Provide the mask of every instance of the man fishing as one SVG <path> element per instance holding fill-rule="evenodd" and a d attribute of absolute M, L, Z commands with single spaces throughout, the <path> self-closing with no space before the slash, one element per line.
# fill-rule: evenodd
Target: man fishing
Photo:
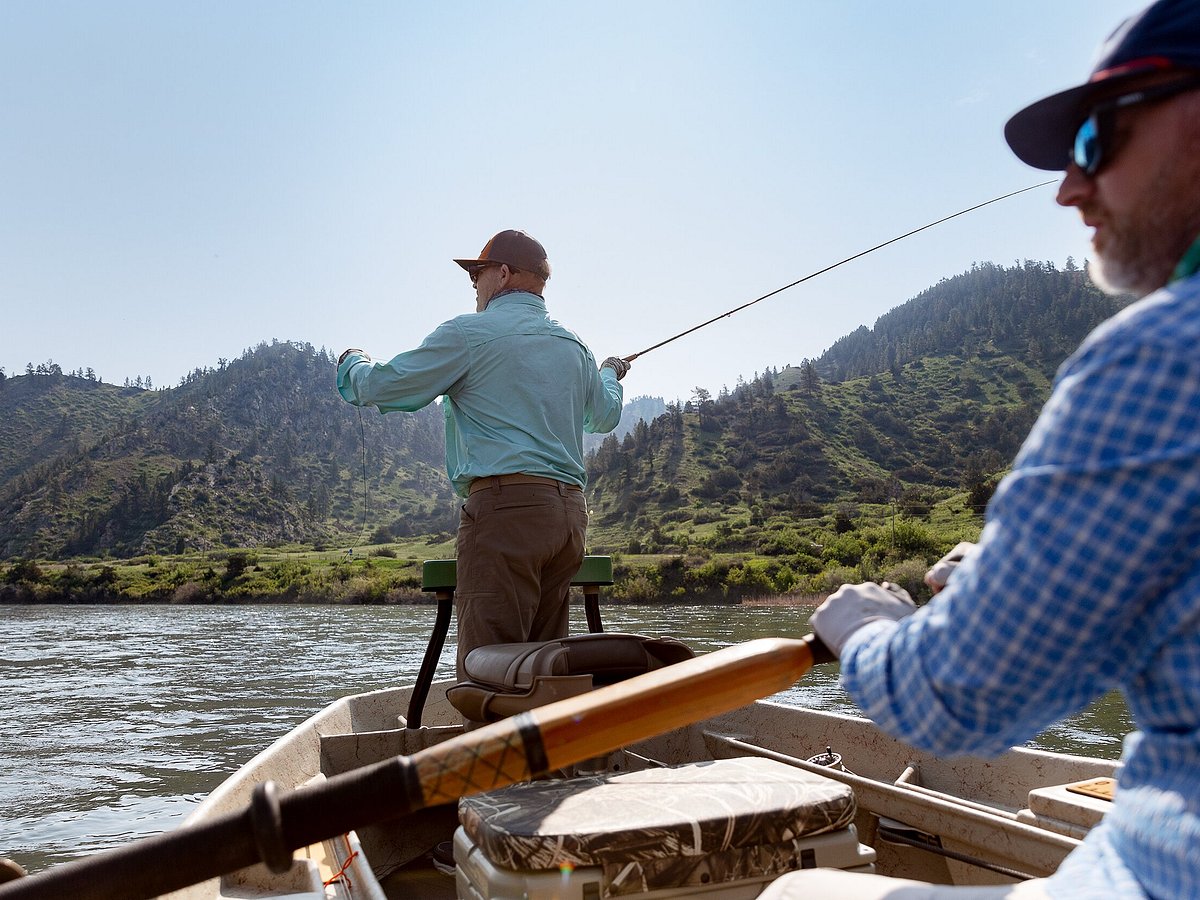
<path fill-rule="evenodd" d="M 1108 39 L 1087 82 L 1025 107 L 1006 124 L 1006 140 L 1019 158 L 1036 168 L 1065 171 L 1056 200 L 1078 210 L 1092 234 L 1091 278 L 1108 293 L 1133 293 L 1139 301 L 1096 329 L 1060 369 L 1052 395 L 989 506 L 980 541 L 956 562 L 942 590 L 920 611 L 900 589 L 874 584 L 843 585 L 812 616 L 813 631 L 840 657 L 842 684 L 864 712 L 888 732 L 934 754 L 998 755 L 1113 689 L 1121 689 L 1139 729 L 1127 737 L 1115 800 L 1104 818 L 1050 878 L 972 893 L 971 897 L 1200 897 L 1200 480 L 1200 46 L 1200 0 L 1161 0 L 1127 21 Z M 953 897 L 956 890 L 832 872 L 782 878 L 763 897 Z"/>
<path fill-rule="evenodd" d="M 567 635 L 569 581 L 582 562 L 588 516 L 582 490 L 586 481 L 581 435 L 612 431 L 620 421 L 623 395 L 620 383 L 630 364 L 613 356 L 599 367 L 582 339 L 550 317 L 542 295 L 551 270 L 543 245 L 522 231 L 506 230 L 495 235 L 476 258 L 453 260 L 467 272 L 476 293 L 476 311 L 444 322 L 415 349 L 378 363 L 360 350 L 346 350 L 338 360 L 337 387 L 343 398 L 357 406 L 375 406 L 380 412 L 415 411 L 444 396 L 447 471 L 456 492 L 464 498 L 457 541 L 457 672 L 463 681 L 465 656 L 475 647 L 498 643 L 551 640 Z"/>

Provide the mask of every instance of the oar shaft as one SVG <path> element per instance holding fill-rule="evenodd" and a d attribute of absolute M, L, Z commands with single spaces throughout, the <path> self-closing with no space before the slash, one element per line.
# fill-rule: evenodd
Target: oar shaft
<path fill-rule="evenodd" d="M 462 735 L 408 757 L 396 757 L 275 797 L 271 785 L 258 786 L 251 807 L 1 885 L 0 900 L 145 900 L 260 862 L 286 869 L 292 851 L 376 822 L 527 779 L 745 705 L 790 686 L 815 663 L 831 658 L 812 636 L 803 640 L 760 639 L 720 650 L 576 697 L 563 700 Z"/>
<path fill-rule="evenodd" d="M 24 900 L 63 900 L 68 897 L 86 900 L 123 900 L 127 898 L 152 898 L 164 893 L 209 879 L 217 874 L 246 867 L 258 861 L 249 810 L 212 820 L 195 829 L 187 828 L 160 834 L 81 860 L 57 866 L 41 873 L 0 885 L 0 897 Z"/>
<path fill-rule="evenodd" d="M 277 857 L 289 863 L 292 851 L 369 824 L 421 808 L 421 790 L 409 758 L 396 757 L 278 796 L 276 816 L 262 814 L 263 805 L 272 805 L 257 794 L 251 806 L 194 825 L 163 833 L 78 861 L 57 866 L 37 875 L 0 885 L 0 898 L 30 900 L 145 900 Z"/>
<path fill-rule="evenodd" d="M 551 768 L 557 768 L 607 753 L 638 740 L 657 735 L 737 708 L 790 687 L 816 663 L 830 658 L 818 640 L 756 639 L 662 669 L 642 677 L 660 679 L 661 685 L 647 693 L 633 687 L 633 680 L 611 685 L 609 697 L 602 700 L 592 694 L 582 696 L 573 710 L 557 703 L 533 711 Z"/>

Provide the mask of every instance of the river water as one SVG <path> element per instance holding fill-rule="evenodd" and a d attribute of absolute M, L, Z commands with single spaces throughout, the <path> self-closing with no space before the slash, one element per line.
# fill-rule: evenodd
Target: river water
<path fill-rule="evenodd" d="M 0 607 L 0 857 L 11 857 L 31 872 L 177 826 L 209 791 L 262 748 L 338 697 L 411 682 L 418 670 L 435 614 L 434 606 L 356 607 L 302 606 Z M 804 635 L 810 610 L 804 607 L 673 606 L 604 608 L 606 630 L 678 636 L 699 653 L 760 637 Z M 1039 737 L 1034 746 L 1115 759 L 1131 721 L 1121 699 L 1111 696 Z M 775 701 L 854 714 L 856 710 L 836 683 L 836 666 L 820 666 Z M 453 677 L 454 630 L 452 626 L 437 677 Z M 573 608 L 573 633 L 586 631 L 582 607 Z"/>

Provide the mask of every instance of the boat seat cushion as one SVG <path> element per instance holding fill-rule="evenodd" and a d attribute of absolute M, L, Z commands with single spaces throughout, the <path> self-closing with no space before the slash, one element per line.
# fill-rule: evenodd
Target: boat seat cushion
<path fill-rule="evenodd" d="M 739 868 L 739 875 L 781 874 L 797 867 L 797 848 L 802 838 L 842 830 L 852 822 L 857 809 L 852 788 L 832 779 L 772 760 L 747 757 L 605 775 L 525 783 L 459 800 L 459 818 L 466 833 L 496 867 L 519 870 L 555 870 L 567 866 L 602 866 L 606 870 L 610 893 L 619 893 L 616 882 L 647 885 L 679 883 L 680 868 L 717 865 Z"/>
<path fill-rule="evenodd" d="M 577 695 L 597 687 L 617 682 L 693 657 L 693 653 L 683 642 L 667 637 L 656 638 L 633 634 L 605 632 L 584 634 L 546 642 L 498 644 L 475 648 L 466 658 L 464 665 L 468 679 L 447 691 L 448 700 L 467 718 L 479 722 L 489 722 L 566 697 Z"/>

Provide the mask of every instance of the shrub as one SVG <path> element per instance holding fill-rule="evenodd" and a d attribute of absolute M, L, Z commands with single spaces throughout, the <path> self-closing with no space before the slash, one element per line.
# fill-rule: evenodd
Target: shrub
<path fill-rule="evenodd" d="M 924 527 L 918 523 L 910 520 L 900 519 L 894 523 L 894 546 L 896 551 L 908 557 L 913 557 L 918 555 L 935 553 L 940 546 L 939 540 L 935 537 Z"/>
<path fill-rule="evenodd" d="M 932 592 L 924 583 L 923 578 L 929 567 L 925 560 L 920 558 L 906 560 L 891 567 L 884 572 L 882 579 L 898 585 L 906 590 L 918 604 L 928 601 Z"/>
<path fill-rule="evenodd" d="M 862 541 L 848 534 L 841 534 L 828 540 L 823 547 L 822 555 L 825 560 L 838 563 L 844 566 L 858 565 L 866 549 Z"/>
<path fill-rule="evenodd" d="M 849 567 L 841 566 L 831 568 L 825 571 L 811 579 L 812 588 L 814 593 L 832 593 L 844 584 L 861 582 L 856 569 Z"/>
<path fill-rule="evenodd" d="M 10 584 L 24 583 L 29 584 L 36 584 L 44 581 L 44 573 L 34 560 L 21 559 L 16 561 L 10 566 L 6 575 L 6 582 Z"/>
<path fill-rule="evenodd" d="M 797 553 L 801 544 L 800 537 L 794 529 L 786 528 L 781 530 L 771 532 L 763 536 L 757 543 L 756 547 L 758 552 L 762 554 L 775 556 L 793 554 Z"/>
<path fill-rule="evenodd" d="M 628 578 L 613 586 L 609 593 L 612 598 L 629 602 L 647 602 L 661 599 L 660 592 L 660 577 L 658 572 L 654 570 L 637 570 Z"/>
<path fill-rule="evenodd" d="M 242 575 L 251 563 L 250 555 L 245 552 L 240 551 L 230 554 L 226 561 L 226 566 L 225 579 L 231 581 Z"/>
<path fill-rule="evenodd" d="M 743 593 L 751 594 L 756 593 L 761 594 L 770 593 L 776 590 L 772 577 L 769 564 L 764 560 L 748 560 L 741 565 L 732 567 L 729 571 L 727 578 L 727 584 Z"/>
<path fill-rule="evenodd" d="M 209 603 L 214 599 L 209 591 L 202 585 L 193 581 L 189 581 L 176 588 L 171 597 L 171 603 L 183 605 L 190 604 Z"/>

